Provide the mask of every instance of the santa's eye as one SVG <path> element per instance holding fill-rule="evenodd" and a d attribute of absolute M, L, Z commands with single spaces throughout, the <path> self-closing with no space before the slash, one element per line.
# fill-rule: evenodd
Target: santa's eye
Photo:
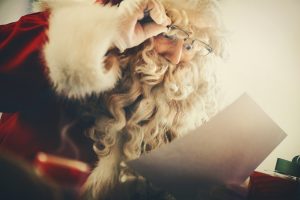
<path fill-rule="evenodd" d="M 183 50 L 189 51 L 193 50 L 193 45 L 190 43 L 184 43 L 183 48 L 185 49 Z"/>
<path fill-rule="evenodd" d="M 173 35 L 168 34 L 164 33 L 161 35 L 165 38 L 169 40 L 176 41 L 177 40 L 177 36 L 175 34 Z"/>

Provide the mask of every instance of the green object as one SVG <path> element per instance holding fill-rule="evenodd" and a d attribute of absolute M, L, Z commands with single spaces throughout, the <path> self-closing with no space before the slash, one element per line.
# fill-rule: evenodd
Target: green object
<path fill-rule="evenodd" d="M 294 176 L 300 178 L 300 156 L 297 156 L 293 158 L 293 161 L 290 161 L 279 158 L 277 160 L 275 168 L 275 171 L 279 173 L 291 176 Z"/>
<path fill-rule="evenodd" d="M 300 155 L 297 156 L 296 156 L 292 159 L 292 163 L 296 163 L 296 164 L 300 165 Z"/>

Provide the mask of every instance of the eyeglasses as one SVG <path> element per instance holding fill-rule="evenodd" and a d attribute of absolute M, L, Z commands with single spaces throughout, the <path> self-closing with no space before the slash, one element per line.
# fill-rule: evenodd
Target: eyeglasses
<path fill-rule="evenodd" d="M 190 33 L 182 29 L 175 25 L 169 25 L 168 27 L 167 25 L 168 31 L 168 32 L 162 34 L 163 37 L 175 43 L 180 39 L 183 39 L 184 41 L 183 47 L 186 52 L 189 53 L 195 52 L 199 54 L 200 55 L 205 56 L 212 52 L 213 51 L 212 47 L 207 44 L 204 42 L 198 39 L 194 39 L 190 38 Z"/>

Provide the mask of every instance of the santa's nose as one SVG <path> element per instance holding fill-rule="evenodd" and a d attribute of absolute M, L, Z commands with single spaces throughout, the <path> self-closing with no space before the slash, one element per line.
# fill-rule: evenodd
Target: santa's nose
<path fill-rule="evenodd" d="M 184 40 L 180 39 L 174 41 L 169 39 L 162 36 L 156 36 L 154 42 L 154 46 L 155 50 L 159 55 L 163 57 L 171 63 L 173 64 L 177 64 L 183 61 L 183 50 Z"/>
<path fill-rule="evenodd" d="M 182 59 L 182 55 L 183 45 L 184 41 L 183 40 L 179 40 L 175 42 L 177 43 L 170 44 L 168 48 L 165 49 L 165 51 L 161 52 L 161 55 L 166 59 L 173 64 L 178 64 Z"/>

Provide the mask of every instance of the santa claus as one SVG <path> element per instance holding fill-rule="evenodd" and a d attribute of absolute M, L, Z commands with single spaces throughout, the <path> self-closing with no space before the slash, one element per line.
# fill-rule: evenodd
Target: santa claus
<path fill-rule="evenodd" d="M 85 185 L 87 196 L 93 199 L 104 199 L 125 176 L 126 166 L 121 162 L 135 158 L 173 140 L 200 125 L 214 115 L 217 109 L 216 92 L 217 92 L 215 75 L 211 61 L 222 55 L 223 46 L 222 29 L 217 2 L 213 0 L 126 0 L 122 1 L 66 0 L 40 0 L 34 4 L 37 12 L 24 16 L 18 22 L 0 26 L 0 111 L 4 112 L 0 125 L 0 138 L 1 146 L 30 160 L 34 158 L 37 152 L 42 151 L 79 159 L 92 163 L 98 161 Z"/>

